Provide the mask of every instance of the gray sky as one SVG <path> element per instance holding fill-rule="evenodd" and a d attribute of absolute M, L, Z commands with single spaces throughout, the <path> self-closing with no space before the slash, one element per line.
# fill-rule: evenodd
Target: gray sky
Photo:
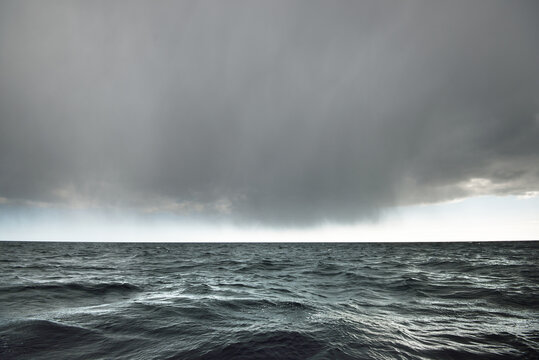
<path fill-rule="evenodd" d="M 539 2 L 532 1 L 289 1 L 16 1 L 0 1 L 0 202 L 5 206 L 114 208 L 219 218 L 281 226 L 313 224 L 327 221 L 341 223 L 376 218 L 381 211 L 400 205 L 436 202 L 476 195 L 521 195 L 539 190 Z"/>

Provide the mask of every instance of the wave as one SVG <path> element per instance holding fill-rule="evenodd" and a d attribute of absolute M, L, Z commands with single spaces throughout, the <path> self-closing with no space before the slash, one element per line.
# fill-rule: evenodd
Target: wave
<path fill-rule="evenodd" d="M 220 299 L 218 300 L 213 300 L 212 302 L 214 306 L 223 307 L 227 308 L 231 310 L 242 311 L 250 309 L 261 309 L 270 308 L 281 309 L 304 310 L 309 310 L 314 308 L 306 304 L 296 301 L 277 300 L 259 299 Z"/>
<path fill-rule="evenodd" d="M 52 283 L 17 285 L 0 287 L 0 303 L 4 303 L 4 311 L 17 313 L 23 311 L 27 314 L 33 314 L 51 311 L 65 311 L 65 309 L 79 308 L 90 306 L 95 306 L 107 304 L 131 298 L 138 293 L 142 291 L 142 287 L 127 283 L 115 283 L 117 282 L 103 283 L 72 282 L 68 283 Z M 0 319 L 2 312 L 0 309 Z"/>
<path fill-rule="evenodd" d="M 59 357 L 66 358 L 66 354 L 71 354 L 73 358 L 80 358 L 73 349 L 95 343 L 104 341 L 104 337 L 96 331 L 90 330 L 82 327 L 63 324 L 56 322 L 44 320 L 35 320 L 16 321 L 0 325 L 0 359 L 39 358 L 54 358 L 54 352 L 58 351 L 63 354 Z M 66 353 L 66 348 L 71 350 Z"/>
<path fill-rule="evenodd" d="M 291 360 L 300 359 L 309 359 L 322 352 L 325 348 L 325 343 L 319 339 L 309 334 L 300 332 L 288 331 L 273 331 L 262 333 L 240 335 L 237 341 L 228 343 L 217 348 L 208 350 L 202 348 L 180 353 L 168 358 L 168 360 L 193 359 L 205 360 L 222 359 L 235 359 L 239 360 L 246 359 L 287 359 Z"/>
<path fill-rule="evenodd" d="M 101 295 L 113 292 L 120 293 L 127 293 L 141 291 L 142 289 L 135 285 L 127 283 L 78 283 L 73 282 L 69 283 L 53 283 L 22 285 L 9 286 L 5 287 L 0 287 L 0 294 L 17 294 L 31 292 L 36 292 L 40 293 L 47 292 L 52 292 L 58 295 L 64 292 L 81 292 L 98 295 Z"/>

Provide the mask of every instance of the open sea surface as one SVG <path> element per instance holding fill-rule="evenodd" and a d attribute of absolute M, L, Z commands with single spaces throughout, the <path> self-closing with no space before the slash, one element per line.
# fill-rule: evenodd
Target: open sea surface
<path fill-rule="evenodd" d="M 473 243 L 371 243 L 255 244 L 83 243 L 0 242 L 0 359 L 474 359 L 539 359 L 539 242 Z"/>

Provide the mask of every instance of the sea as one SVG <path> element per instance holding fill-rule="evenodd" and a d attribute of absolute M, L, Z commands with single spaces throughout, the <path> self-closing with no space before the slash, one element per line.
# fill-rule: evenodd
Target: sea
<path fill-rule="evenodd" d="M 0 242 L 0 359 L 380 359 L 539 359 L 539 242 L 393 243 L 118 243 Z"/>

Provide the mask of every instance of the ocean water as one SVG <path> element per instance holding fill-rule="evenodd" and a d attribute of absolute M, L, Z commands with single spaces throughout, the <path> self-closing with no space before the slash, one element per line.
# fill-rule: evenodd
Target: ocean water
<path fill-rule="evenodd" d="M 43 243 L 1 242 L 0 247 L 0 359 L 473 359 L 539 359 L 539 242 L 490 243 L 354 244 L 199 244 Z"/>

